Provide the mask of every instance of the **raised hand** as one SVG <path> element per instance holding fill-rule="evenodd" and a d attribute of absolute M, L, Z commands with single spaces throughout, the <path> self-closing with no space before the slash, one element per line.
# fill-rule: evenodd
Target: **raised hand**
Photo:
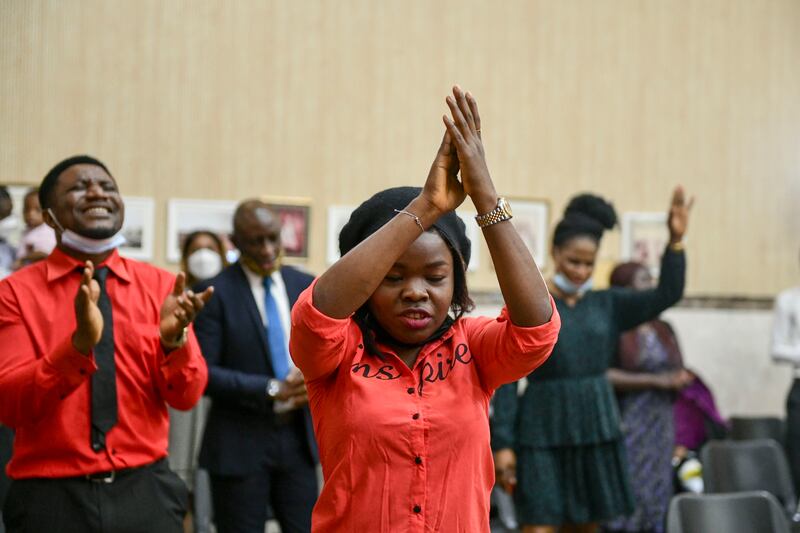
<path fill-rule="evenodd" d="M 466 93 L 458 86 L 454 86 L 453 95 L 446 98 L 452 117 L 443 116 L 444 123 L 456 149 L 460 167 L 462 184 L 465 191 L 474 201 L 486 198 L 493 209 L 497 196 L 489 172 L 480 133 L 481 121 L 476 101 L 470 93 Z"/>
<path fill-rule="evenodd" d="M 449 132 L 445 131 L 441 144 L 433 162 L 424 186 L 422 195 L 430 203 L 433 208 L 442 213 L 454 210 L 464 201 L 466 195 L 463 186 L 458 179 L 459 161 Z"/>
<path fill-rule="evenodd" d="M 72 345 L 80 352 L 88 355 L 91 350 L 100 340 L 103 329 L 103 319 L 102 314 L 97 304 L 100 294 L 100 288 L 98 282 L 93 279 L 94 267 L 92 261 L 86 261 L 79 289 L 74 301 L 74 306 L 77 326 L 72 338 Z"/>
<path fill-rule="evenodd" d="M 172 292 L 165 298 L 161 310 L 160 331 L 161 339 L 171 344 L 182 336 L 183 329 L 191 323 L 209 300 L 213 293 L 213 287 L 209 287 L 199 295 L 190 290 L 185 290 L 185 273 L 181 272 L 177 275 Z"/>
<path fill-rule="evenodd" d="M 670 243 L 676 243 L 681 241 L 687 229 L 690 212 L 694 202 L 694 197 L 690 198 L 687 203 L 685 192 L 682 186 L 677 186 L 674 190 L 668 214 L 668 226 L 670 233 Z"/>

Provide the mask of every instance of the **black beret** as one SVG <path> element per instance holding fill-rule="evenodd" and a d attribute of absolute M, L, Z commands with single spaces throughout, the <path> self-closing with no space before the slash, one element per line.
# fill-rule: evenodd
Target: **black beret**
<path fill-rule="evenodd" d="M 396 210 L 401 210 L 407 207 L 410 202 L 419 195 L 422 189 L 418 187 L 406 187 L 389 188 L 377 193 L 363 203 L 352 212 L 348 221 L 342 229 L 339 235 L 339 248 L 342 256 L 379 229 L 397 215 Z M 471 254 L 471 244 L 466 234 L 466 228 L 460 217 L 453 212 L 448 212 L 440 217 L 433 225 L 452 248 L 460 254 L 464 262 L 464 266 L 468 265 Z"/>

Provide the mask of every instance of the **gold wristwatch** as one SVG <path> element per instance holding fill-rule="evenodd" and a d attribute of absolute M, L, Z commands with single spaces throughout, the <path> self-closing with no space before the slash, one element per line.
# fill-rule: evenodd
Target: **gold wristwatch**
<path fill-rule="evenodd" d="M 498 199 L 496 208 L 489 212 L 484 214 L 475 215 L 475 219 L 479 228 L 484 228 L 503 221 L 510 220 L 513 216 L 510 204 L 504 197 L 499 197 Z"/>
<path fill-rule="evenodd" d="M 185 344 L 188 338 L 188 326 L 183 328 L 180 336 L 176 339 L 171 341 L 167 341 L 161 337 L 161 342 L 163 347 L 169 350 L 172 350 L 180 348 Z"/>

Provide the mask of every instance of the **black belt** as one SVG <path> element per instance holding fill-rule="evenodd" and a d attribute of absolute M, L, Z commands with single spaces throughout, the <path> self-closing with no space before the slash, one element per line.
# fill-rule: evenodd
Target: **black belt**
<path fill-rule="evenodd" d="M 83 479 L 95 483 L 111 484 L 119 477 L 123 477 L 133 473 L 154 467 L 167 460 L 163 458 L 151 463 L 140 466 L 108 471 L 92 473 L 77 477 L 72 479 Z"/>

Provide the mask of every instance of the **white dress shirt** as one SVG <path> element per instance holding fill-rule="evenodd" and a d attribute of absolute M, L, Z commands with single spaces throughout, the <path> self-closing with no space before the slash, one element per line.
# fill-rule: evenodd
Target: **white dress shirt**
<path fill-rule="evenodd" d="M 277 270 L 271 274 L 270 293 L 276 303 L 280 317 L 286 344 L 286 353 L 289 354 L 289 349 L 288 344 L 291 325 L 291 312 L 290 305 L 285 285 L 279 270 Z M 241 264 L 247 278 L 260 315 L 265 328 L 269 326 L 265 308 L 265 291 L 262 277 L 249 269 L 243 264 Z M 290 356 L 288 363 L 290 370 L 295 367 Z"/>
<path fill-rule="evenodd" d="M 771 355 L 775 361 L 792 363 L 795 367 L 795 375 L 800 377 L 800 286 L 782 291 L 775 300 L 774 318 L 771 345 Z"/>

